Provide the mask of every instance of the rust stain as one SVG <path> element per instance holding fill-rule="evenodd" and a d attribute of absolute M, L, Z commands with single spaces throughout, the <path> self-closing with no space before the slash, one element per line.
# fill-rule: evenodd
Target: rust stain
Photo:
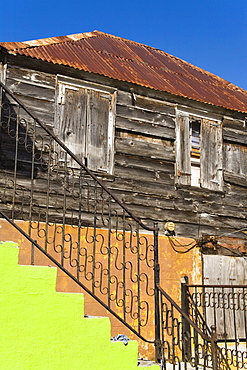
<path fill-rule="evenodd" d="M 23 42 L 14 42 L 0 43 L 9 53 L 26 56 L 56 64 L 66 65 L 77 69 L 107 76 L 108 77 L 132 83 L 177 95 L 202 102 L 242 112 L 247 112 L 247 91 L 238 87 L 219 77 L 160 50 L 138 43 L 98 31 L 76 34 L 72 35 L 34 40 Z"/>

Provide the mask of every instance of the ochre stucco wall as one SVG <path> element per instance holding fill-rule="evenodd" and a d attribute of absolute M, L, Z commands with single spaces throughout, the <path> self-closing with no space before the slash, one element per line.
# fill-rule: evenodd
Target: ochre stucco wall
<path fill-rule="evenodd" d="M 137 341 L 130 341 L 126 347 L 122 342 L 110 342 L 110 323 L 108 318 L 84 318 L 84 296 L 80 294 L 57 293 L 55 289 L 56 277 L 56 269 L 42 266 L 28 266 L 18 265 L 18 248 L 16 244 L 10 242 L 0 243 L 0 278 L 1 282 L 0 299 L 0 369 L 7 370 L 66 370 L 73 369 L 90 370 L 94 369 L 109 370 L 137 370 Z M 154 370 L 158 370 L 159 366 L 150 367 Z"/>
<path fill-rule="evenodd" d="M 181 278 L 187 274 L 191 283 L 197 284 L 201 284 L 202 272 L 201 253 L 196 247 L 187 253 L 182 254 L 175 252 L 166 236 L 160 236 L 159 241 L 160 283 L 161 287 L 180 305 L 180 290 Z M 0 240 L 12 240 L 18 243 L 21 251 L 19 261 L 22 264 L 30 264 L 33 259 L 36 265 L 52 265 L 50 261 L 38 251 L 35 251 L 32 259 L 31 252 L 30 243 L 25 240 L 25 238 L 10 225 L 4 219 L 0 223 Z M 109 316 L 111 321 L 111 335 L 114 336 L 117 334 L 127 334 L 130 338 L 137 339 L 134 335 L 120 323 L 117 319 L 113 317 L 90 296 L 85 293 L 85 314 L 89 315 L 104 316 Z M 58 270 L 57 277 L 57 291 L 64 292 L 85 292 L 62 271 Z M 144 358 L 154 359 L 154 349 L 153 345 L 139 340 L 139 355 Z M 154 319 L 153 319 L 150 324 L 143 329 L 143 335 L 149 339 L 154 339 Z M 184 238 L 178 238 L 177 241 L 184 246 L 194 241 L 193 240 Z M 72 235 L 77 235 L 77 229 L 66 225 L 66 231 Z M 24 230 L 28 231 L 28 223 L 19 220 L 19 224 Z M 151 318 L 154 317 L 153 297 L 150 297 Z M 149 268 L 147 272 L 149 279 L 153 280 L 152 272 Z M 152 243 L 152 235 L 145 235 L 148 240 Z M 38 236 L 33 233 L 33 238 L 38 240 Z M 182 247 L 177 249 L 183 250 Z"/>

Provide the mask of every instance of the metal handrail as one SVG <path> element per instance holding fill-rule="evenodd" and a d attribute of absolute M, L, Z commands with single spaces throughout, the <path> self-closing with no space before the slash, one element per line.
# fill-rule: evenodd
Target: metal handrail
<path fill-rule="evenodd" d="M 210 337 L 200 330 L 199 328 L 190 318 L 179 306 L 163 289 L 159 286 L 158 287 L 158 288 L 160 292 L 171 304 L 180 314 L 196 331 L 203 339 L 209 342 L 211 341 L 211 337 Z"/>
<path fill-rule="evenodd" d="M 79 281 L 65 268 L 54 258 L 47 252 L 33 239 L 22 229 L 14 222 L 7 216 L 2 212 L 0 210 L 0 215 L 7 221 L 15 228 L 41 252 L 47 257 L 59 268 L 90 295 L 92 297 L 114 316 L 116 318 L 123 324 L 139 338 L 144 341 L 148 343 L 152 343 L 152 344 L 156 341 L 152 341 L 148 340 L 139 333 L 131 326 L 127 323 L 118 315 L 112 310 L 101 300 L 88 289 L 84 284 Z"/>
<path fill-rule="evenodd" d="M 151 231 L 156 235 L 158 231 L 157 225 L 153 228 L 146 225 L 128 209 L 82 161 L 0 81 L 0 85 L 5 93 L 2 100 L 1 130 L 7 145 L 12 145 L 13 150 L 9 152 L 11 156 L 3 170 L 0 188 L 2 194 L 1 215 L 28 238 L 31 243 L 45 254 L 80 286 L 137 336 L 148 343 L 154 343 L 154 340 L 149 338 L 140 331 L 151 321 L 149 303 L 154 295 L 153 281 L 148 277 L 153 271 L 153 247 L 140 229 Z M 43 203 L 39 204 L 39 190 L 36 186 L 35 171 L 39 171 L 39 181 L 45 181 L 43 193 L 46 197 Z M 28 233 L 21 229 L 13 220 L 18 219 L 29 219 Z M 20 173 L 23 163 L 30 168 L 28 175 Z M 70 235 L 66 230 L 68 224 L 73 225 Z M 22 186 L 25 175 L 29 181 L 28 185 Z M 68 159 L 79 166 L 68 166 Z M 73 230 L 73 226 L 78 229 L 77 236 Z M 65 160 L 59 161 L 61 152 Z M 23 216 L 19 216 L 19 208 L 23 211 Z M 69 272 L 63 265 L 68 264 Z M 64 183 L 61 188 L 60 180 Z M 59 210 L 58 217 L 55 213 Z M 39 237 L 39 243 L 35 241 Z"/>
<path fill-rule="evenodd" d="M 188 284 L 186 287 L 193 305 L 196 309 L 201 308 L 202 316 L 202 321 L 208 326 L 214 324 L 217 329 L 217 336 L 215 341 L 218 345 L 221 352 L 224 355 L 229 366 L 237 367 L 239 369 L 246 368 L 247 364 L 246 360 L 247 356 L 246 346 L 247 342 L 247 285 L 239 284 L 235 285 L 225 284 L 220 284 L 216 285 L 212 284 Z M 245 349 L 241 348 L 240 343 L 245 343 Z"/>
<path fill-rule="evenodd" d="M 247 288 L 247 285 L 242 285 L 228 284 L 188 284 L 187 287 L 196 288 Z"/>
<path fill-rule="evenodd" d="M 163 332 L 162 335 L 163 339 L 161 343 L 162 349 L 162 356 L 165 363 L 170 362 L 174 364 L 178 364 L 178 368 L 182 367 L 181 362 L 190 363 L 196 368 L 210 368 L 214 370 L 224 369 L 229 370 L 231 369 L 228 362 L 227 356 L 222 352 L 220 347 L 217 344 L 217 337 L 216 328 L 212 326 L 208 336 L 197 325 L 164 290 L 158 285 L 156 285 L 160 294 L 161 308 L 161 319 Z M 170 341 L 171 345 L 167 351 L 167 337 L 171 337 Z M 184 323 L 186 327 L 185 331 L 182 330 Z M 170 304 L 170 309 L 167 303 L 163 302 L 165 300 Z M 165 310 L 162 310 L 162 305 L 165 305 Z M 194 331 L 192 336 L 192 329 L 195 330 Z M 170 319 L 172 323 L 169 322 Z"/>
<path fill-rule="evenodd" d="M 194 310 L 195 310 L 197 316 L 201 322 L 203 327 L 205 328 L 207 332 L 211 335 L 211 331 L 206 322 L 203 316 L 200 311 L 199 311 L 197 306 L 193 299 L 193 298 L 188 289 L 188 286 L 186 286 L 187 288 L 187 294 L 189 302 L 191 305 L 193 309 Z"/>

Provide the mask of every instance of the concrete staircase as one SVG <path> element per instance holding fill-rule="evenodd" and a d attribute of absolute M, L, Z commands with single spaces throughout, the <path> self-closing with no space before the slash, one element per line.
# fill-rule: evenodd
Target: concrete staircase
<path fill-rule="evenodd" d="M 137 363 L 138 343 L 130 340 L 126 346 L 123 342 L 111 342 L 110 337 L 110 323 L 108 318 L 98 317 L 84 317 L 84 294 L 68 293 L 59 293 L 55 292 L 56 278 L 56 268 L 39 266 L 18 265 L 18 258 L 19 250 L 17 244 L 10 242 L 0 242 L 0 279 L 1 283 L 0 300 L 0 370 L 7 370 L 138 370 Z M 160 365 L 152 365 L 149 369 L 158 370 Z"/>

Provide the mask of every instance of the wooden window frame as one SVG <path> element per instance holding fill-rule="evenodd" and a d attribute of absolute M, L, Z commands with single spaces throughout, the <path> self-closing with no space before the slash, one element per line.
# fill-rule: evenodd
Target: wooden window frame
<path fill-rule="evenodd" d="M 223 191 L 223 149 L 222 122 L 218 118 L 214 118 L 192 114 L 182 111 L 177 111 L 176 122 L 176 183 L 179 185 L 184 185 L 199 187 L 215 191 Z M 193 162 L 191 156 L 191 136 L 190 127 L 192 121 L 200 121 L 200 182 L 197 186 L 192 181 L 192 164 Z"/>
<path fill-rule="evenodd" d="M 194 120 L 189 120 L 190 130 L 190 153 L 191 173 L 191 186 L 201 187 L 200 186 L 200 164 L 201 158 L 200 160 L 201 144 L 201 137 L 200 133 L 201 129 L 201 121 L 197 119 L 197 120 L 192 119 Z M 199 136 L 198 145 L 193 145 L 193 138 L 195 138 L 198 136 L 194 135 L 193 135 L 193 124 L 197 124 L 198 126 Z"/>
<path fill-rule="evenodd" d="M 89 136 L 90 132 L 89 126 L 82 135 L 84 135 L 84 142 L 81 144 L 84 146 L 83 153 L 84 153 L 83 158 L 80 158 L 92 171 L 104 174 L 113 174 L 114 160 L 114 141 L 115 127 L 116 105 L 116 89 L 106 86 L 88 82 L 64 76 L 58 75 L 56 83 L 56 100 L 55 121 L 54 130 L 57 135 L 62 139 L 59 133 L 59 123 L 61 123 L 62 111 L 62 105 L 65 104 L 65 93 L 66 89 L 77 91 L 86 91 L 88 95 L 93 94 L 100 94 L 105 100 L 109 101 L 109 105 L 107 117 L 107 123 L 103 122 L 104 125 L 108 125 L 105 128 L 106 131 L 104 147 L 104 156 L 100 155 L 100 158 L 104 157 L 104 166 L 100 165 L 97 165 L 97 158 L 93 161 L 91 157 L 95 154 L 96 151 L 92 149 L 92 141 L 93 129 L 91 129 L 91 140 Z M 85 113 L 87 125 L 91 124 L 89 111 L 90 109 L 91 100 L 85 107 L 86 111 Z M 94 127 L 94 133 L 98 131 Z M 70 162 L 70 166 L 76 165 L 71 163 Z M 69 146 L 65 141 L 64 144 Z M 99 159 L 100 162 L 103 162 Z"/>

